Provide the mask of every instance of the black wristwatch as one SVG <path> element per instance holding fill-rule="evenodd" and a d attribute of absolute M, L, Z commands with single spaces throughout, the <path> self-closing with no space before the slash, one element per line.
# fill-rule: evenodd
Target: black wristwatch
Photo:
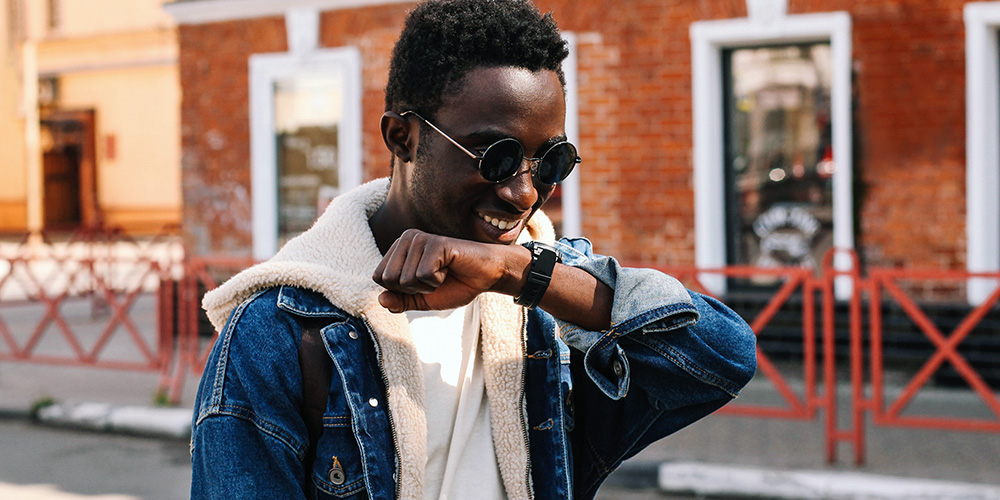
<path fill-rule="evenodd" d="M 555 265 L 562 261 L 561 256 L 558 251 L 552 246 L 535 241 L 529 241 L 522 245 L 532 253 L 532 261 L 530 265 L 527 281 L 521 292 L 513 301 L 517 304 L 532 309 L 539 304 L 550 282 Z"/>

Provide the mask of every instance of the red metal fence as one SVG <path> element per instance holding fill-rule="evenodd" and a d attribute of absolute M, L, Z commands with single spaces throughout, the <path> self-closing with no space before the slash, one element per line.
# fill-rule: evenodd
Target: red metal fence
<path fill-rule="evenodd" d="M 750 284 L 757 292 L 751 306 L 741 305 L 733 286 L 723 299 L 745 316 L 758 337 L 758 377 L 769 382 L 776 403 L 736 401 L 721 411 L 746 417 L 814 420 L 822 414 L 827 461 L 835 462 L 838 442 L 853 444 L 855 463 L 864 463 L 866 418 L 876 425 L 1000 433 L 1000 405 L 996 390 L 957 348 L 975 335 L 1000 348 L 1000 332 L 985 326 L 987 321 L 1000 322 L 1000 288 L 974 307 L 947 334 L 941 329 L 939 313 L 927 310 L 944 297 L 964 305 L 964 285 L 971 277 L 1000 281 L 1000 273 L 971 274 L 966 272 L 872 269 L 862 275 L 856 257 L 849 252 L 853 264 L 846 270 L 834 270 L 830 255 L 819 272 L 796 268 L 729 267 L 717 269 L 662 267 L 697 292 L 712 293 L 703 284 L 708 276 L 732 284 Z M 177 235 L 163 234 L 139 241 L 118 233 L 82 233 L 56 240 L 47 236 L 0 238 L 0 362 L 26 362 L 159 372 L 159 391 L 172 402 L 179 402 L 186 377 L 200 374 L 216 335 L 199 308 L 202 293 L 253 262 L 248 258 L 187 258 Z M 908 415 L 905 411 L 937 372 L 948 364 L 988 410 L 981 417 Z M 898 335 L 889 331 L 885 314 L 892 307 L 894 325 L 905 321 L 926 340 L 923 358 L 903 386 L 886 384 L 886 373 L 897 368 L 887 358 L 886 346 Z M 782 328 L 792 340 L 786 352 L 770 352 L 767 346 Z M 847 423 L 838 421 L 838 404 L 846 404 Z M 837 386 L 850 386 L 850 398 L 838 398 Z"/>
<path fill-rule="evenodd" d="M 173 352 L 172 340 L 159 329 L 157 322 L 137 321 L 137 311 L 154 314 L 158 311 L 147 296 L 157 290 L 158 283 L 183 274 L 183 251 L 178 242 L 168 242 L 165 235 L 139 241 L 117 232 L 79 232 L 57 238 L 49 234 L 7 236 L 0 247 L 0 361 L 15 361 L 153 371 L 163 370 Z M 150 252 L 154 245 L 160 252 Z"/>
<path fill-rule="evenodd" d="M 995 376 L 992 388 L 980 372 L 959 353 L 958 346 L 969 339 L 974 329 L 992 350 L 992 364 L 1000 371 L 1000 344 L 1000 293 L 1000 273 L 980 273 L 894 269 L 871 269 L 863 276 L 856 255 L 846 250 L 852 265 L 846 270 L 833 269 L 833 253 L 828 254 L 819 273 L 801 269 L 768 269 L 748 267 L 705 269 L 686 267 L 660 267 L 694 290 L 713 295 L 703 284 L 709 277 L 729 283 L 735 280 L 771 282 L 768 297 L 756 311 L 740 311 L 762 343 L 770 335 L 769 326 L 781 309 L 789 307 L 794 294 L 799 300 L 791 315 L 797 315 L 801 357 L 791 368 L 780 369 L 766 349 L 758 348 L 758 376 L 769 383 L 781 403 L 764 405 L 737 401 L 719 411 L 749 417 L 812 420 L 822 409 L 827 462 L 837 461 L 837 443 L 846 442 L 853 446 L 853 461 L 860 466 L 865 460 L 865 424 L 867 416 L 875 426 L 987 432 L 1000 432 L 1000 377 Z M 953 367 L 958 376 L 981 401 L 985 409 L 981 415 L 906 415 L 917 395 L 947 363 Z M 892 339 L 883 320 L 883 311 L 890 302 L 926 341 L 927 347 L 918 350 L 925 356 L 918 368 L 887 366 L 884 346 Z M 973 278 L 993 280 L 993 291 L 982 303 L 974 304 L 948 335 L 938 325 L 942 318 L 925 310 L 931 305 L 946 303 L 966 305 L 965 285 Z M 886 373 L 907 373 L 907 383 L 894 383 L 893 397 L 887 397 Z M 846 404 L 849 416 L 846 423 L 838 420 L 838 404 Z M 849 398 L 838 398 L 837 388 L 847 383 L 850 389 Z M 793 390 L 792 375 L 801 389 Z M 838 355 L 838 346 L 846 341 L 846 347 Z M 726 295 L 725 301 L 732 305 L 733 295 Z M 983 323 L 987 317 L 992 319 L 991 326 Z"/>

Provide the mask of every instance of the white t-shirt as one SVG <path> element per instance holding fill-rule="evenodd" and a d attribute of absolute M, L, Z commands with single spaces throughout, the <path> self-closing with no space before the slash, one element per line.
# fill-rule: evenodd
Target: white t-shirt
<path fill-rule="evenodd" d="M 425 500 L 458 500 L 472 498 L 479 500 L 506 499 L 491 435 L 489 407 L 480 352 L 480 315 L 477 300 L 467 306 L 447 311 L 410 311 L 406 312 L 412 336 L 424 372 L 427 427 L 427 462 L 424 484 Z"/>

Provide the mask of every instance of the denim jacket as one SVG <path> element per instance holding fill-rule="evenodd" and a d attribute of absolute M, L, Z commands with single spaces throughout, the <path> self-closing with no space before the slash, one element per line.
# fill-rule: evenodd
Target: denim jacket
<path fill-rule="evenodd" d="M 366 220 L 384 198 L 387 181 L 371 182 L 335 200 L 314 227 L 285 246 L 275 258 L 241 273 L 205 298 L 205 306 L 221 333 L 208 359 L 196 400 L 192 441 L 192 498 L 421 498 L 426 439 L 422 381 L 403 315 L 394 315 L 377 305 L 378 288 L 369 277 L 379 257 Z M 685 290 L 674 278 L 652 270 L 623 268 L 612 258 L 594 254 L 586 239 L 564 239 L 557 243 L 566 264 L 584 269 L 614 289 L 611 329 L 597 333 L 557 319 L 540 309 L 525 310 L 497 293 L 480 295 L 484 365 L 494 443 L 504 486 L 509 498 L 591 498 L 611 471 L 649 444 L 714 411 L 736 396 L 755 371 L 754 336 L 745 322 L 716 300 Z M 302 331 L 300 317 L 323 323 L 322 338 L 334 370 L 314 460 L 302 415 L 303 391 L 298 355 Z M 542 240 L 552 235 L 548 220 L 536 213 L 526 236 Z"/>

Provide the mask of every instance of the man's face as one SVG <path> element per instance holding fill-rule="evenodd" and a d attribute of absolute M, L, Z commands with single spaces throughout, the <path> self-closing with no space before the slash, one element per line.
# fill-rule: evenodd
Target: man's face
<path fill-rule="evenodd" d="M 539 183 L 522 162 L 520 175 L 496 184 L 483 180 L 477 169 L 478 162 L 425 124 L 418 121 L 421 128 L 415 163 L 405 165 L 405 189 L 415 228 L 436 234 L 490 243 L 510 244 L 514 242 L 530 217 L 552 193 L 553 187 Z M 538 157 L 557 141 L 564 140 L 565 101 L 563 91 L 556 72 L 545 70 L 536 72 L 514 67 L 473 68 L 457 85 L 459 90 L 447 97 L 434 117 L 425 117 L 470 151 L 480 154 L 491 144 L 502 138 L 515 138 L 523 145 L 525 157 Z"/>

